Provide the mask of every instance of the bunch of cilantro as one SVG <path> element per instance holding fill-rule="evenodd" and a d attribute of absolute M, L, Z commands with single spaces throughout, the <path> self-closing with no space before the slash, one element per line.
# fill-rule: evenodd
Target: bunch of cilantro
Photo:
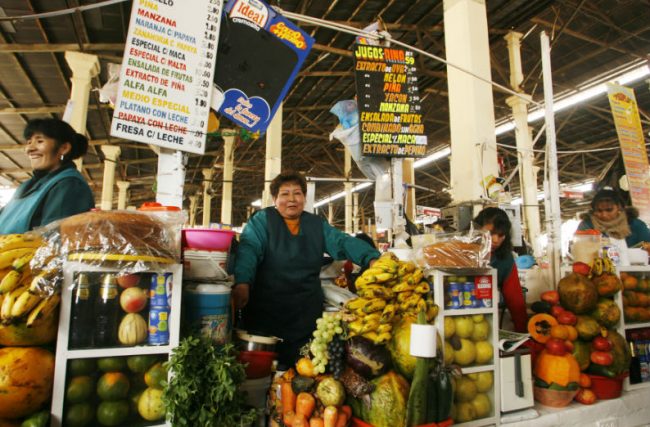
<path fill-rule="evenodd" d="M 247 426 L 257 418 L 257 410 L 247 406 L 244 392 L 239 391 L 238 387 L 245 379 L 245 368 L 236 358 L 236 353 L 231 343 L 221 347 L 215 346 L 206 338 L 190 337 L 181 341 L 180 345 L 174 350 L 167 364 L 173 375 L 162 393 L 169 420 L 173 426 L 210 427 L 234 427 Z"/>

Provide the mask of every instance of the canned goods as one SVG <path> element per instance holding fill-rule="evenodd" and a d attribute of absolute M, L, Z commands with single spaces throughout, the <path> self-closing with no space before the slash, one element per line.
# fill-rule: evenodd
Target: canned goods
<path fill-rule="evenodd" d="M 450 308 L 455 309 L 459 309 L 463 308 L 463 284 L 459 282 L 451 282 L 449 284 Z"/>
<path fill-rule="evenodd" d="M 154 306 L 150 308 L 149 315 L 149 328 L 148 341 L 149 345 L 169 345 L 169 313 L 170 311 L 168 306 L 160 306 L 156 307 Z"/>
<path fill-rule="evenodd" d="M 477 307 L 482 308 L 491 308 L 493 303 L 492 300 L 492 276 L 475 276 L 475 295 Z"/>
<path fill-rule="evenodd" d="M 475 308 L 476 306 L 475 290 L 475 286 L 473 282 L 465 282 L 463 285 L 463 308 Z"/>
<path fill-rule="evenodd" d="M 151 278 L 150 295 L 150 306 L 162 307 L 169 306 L 168 291 L 171 293 L 171 288 L 173 276 L 172 273 L 164 273 L 160 274 L 153 274 Z"/>

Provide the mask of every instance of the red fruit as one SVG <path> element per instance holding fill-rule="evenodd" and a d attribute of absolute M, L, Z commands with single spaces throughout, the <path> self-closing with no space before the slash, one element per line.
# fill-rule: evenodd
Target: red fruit
<path fill-rule="evenodd" d="M 590 359 L 592 363 L 603 366 L 608 366 L 612 364 L 614 359 L 612 354 L 608 352 L 600 351 L 595 351 L 590 354 Z"/>
<path fill-rule="evenodd" d="M 569 311 L 565 310 L 561 312 L 556 316 L 556 317 L 559 323 L 563 325 L 575 325 L 577 322 L 577 318 L 575 314 Z"/>
<path fill-rule="evenodd" d="M 598 336 L 593 339 L 592 343 L 592 347 L 595 351 L 608 352 L 612 349 L 612 344 L 607 338 L 600 336 Z"/>
<path fill-rule="evenodd" d="M 567 352 L 572 353 L 574 349 L 574 345 L 572 341 L 568 340 L 565 340 L 564 343 L 565 347 Z"/>
<path fill-rule="evenodd" d="M 591 271 L 591 267 L 587 264 L 582 262 L 575 262 L 572 267 L 573 272 L 579 274 L 583 276 L 587 276 L 589 275 Z"/>
<path fill-rule="evenodd" d="M 597 398 L 594 392 L 589 389 L 587 389 L 581 388 L 578 392 L 574 398 L 577 402 L 587 405 L 590 405 L 594 403 L 597 399 Z"/>
<path fill-rule="evenodd" d="M 542 293 L 540 297 L 542 301 L 545 301 L 553 305 L 559 304 L 560 297 L 558 291 L 547 291 Z"/>
<path fill-rule="evenodd" d="M 564 355 L 567 351 L 564 340 L 556 338 L 550 338 L 545 345 L 546 351 L 550 354 L 560 356 Z"/>
<path fill-rule="evenodd" d="M 565 312 L 565 310 L 562 306 L 558 305 L 554 305 L 551 309 L 551 315 L 557 319 L 561 314 Z"/>
<path fill-rule="evenodd" d="M 136 274 L 128 274 L 126 275 L 118 276 L 116 279 L 119 286 L 126 289 L 126 288 L 130 288 L 138 285 L 140 280 L 140 276 Z"/>
<path fill-rule="evenodd" d="M 128 313 L 135 313 L 139 312 L 144 309 L 147 303 L 147 293 L 142 289 L 138 287 L 131 287 L 121 292 L 120 299 L 120 304 L 123 310 Z"/>

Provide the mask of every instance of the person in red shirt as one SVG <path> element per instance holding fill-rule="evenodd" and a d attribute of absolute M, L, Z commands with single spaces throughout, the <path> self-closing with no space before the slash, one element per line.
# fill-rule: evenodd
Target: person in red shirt
<path fill-rule="evenodd" d="M 511 222 L 506 212 L 501 209 L 493 207 L 484 208 L 473 221 L 483 230 L 490 232 L 492 241 L 490 265 L 497 270 L 498 288 L 514 323 L 515 332 L 526 332 L 528 319 L 523 291 L 519 279 L 517 269 L 512 252 L 511 231 Z"/>

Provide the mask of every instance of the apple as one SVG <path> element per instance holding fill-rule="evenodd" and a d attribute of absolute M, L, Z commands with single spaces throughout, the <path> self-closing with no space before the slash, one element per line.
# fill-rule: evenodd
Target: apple
<path fill-rule="evenodd" d="M 550 354 L 560 356 L 564 355 L 567 351 L 566 345 L 564 340 L 557 338 L 551 338 L 546 342 L 545 347 L 546 351 Z"/>
<path fill-rule="evenodd" d="M 133 287 L 125 289 L 121 294 L 120 299 L 120 304 L 123 310 L 128 313 L 137 313 L 144 309 L 147 303 L 147 293 L 142 289 L 138 287 Z"/>
<path fill-rule="evenodd" d="M 565 309 L 561 306 L 559 304 L 557 305 L 552 306 L 550 314 L 557 319 L 561 314 L 565 312 Z"/>
<path fill-rule="evenodd" d="M 563 311 L 558 313 L 557 318 L 558 322 L 563 325 L 575 325 L 577 322 L 577 316 L 573 313 L 569 311 L 565 310 Z"/>
<path fill-rule="evenodd" d="M 137 286 L 138 285 L 140 280 L 140 276 L 136 274 L 125 274 L 127 275 L 122 275 L 117 277 L 116 279 L 119 286 L 125 289 Z"/>
<path fill-rule="evenodd" d="M 608 352 L 612 349 L 612 345 L 610 341 L 606 338 L 601 336 L 598 336 L 593 339 L 592 344 L 593 349 L 597 351 Z"/>
<path fill-rule="evenodd" d="M 574 262 L 572 266 L 572 271 L 583 276 L 587 276 L 589 275 L 591 271 L 591 267 L 587 264 L 583 262 Z"/>
<path fill-rule="evenodd" d="M 542 293 L 540 297 L 542 301 L 545 301 L 551 304 L 551 305 L 555 305 L 559 304 L 560 299 L 558 291 L 553 290 L 551 291 L 547 291 Z"/>

